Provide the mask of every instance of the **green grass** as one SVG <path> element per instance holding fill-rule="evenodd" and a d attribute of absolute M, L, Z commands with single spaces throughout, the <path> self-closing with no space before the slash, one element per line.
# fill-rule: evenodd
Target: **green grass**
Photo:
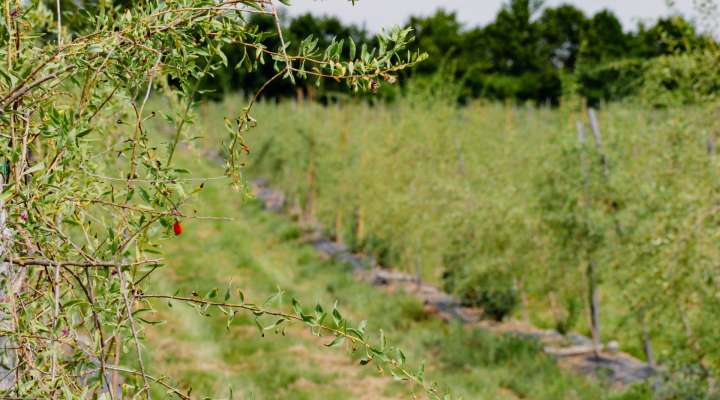
<path fill-rule="evenodd" d="M 391 294 L 355 280 L 345 266 L 320 259 L 311 247 L 297 241 L 296 227 L 285 217 L 261 212 L 258 202 L 245 199 L 223 182 L 209 183 L 192 206 L 199 214 L 232 217 L 234 221 L 185 220 L 185 233 L 165 243 L 167 266 L 149 283 L 148 292 L 189 294 L 193 291 L 203 293 L 216 287 L 223 288 L 229 284 L 242 289 L 248 301 L 261 302 L 280 287 L 306 304 L 318 303 L 330 305 L 337 301 L 344 314 L 354 321 L 368 320 L 370 331 L 384 330 L 390 342 L 404 349 L 412 366 L 426 360 L 428 377 L 466 399 L 603 399 L 611 396 L 600 384 L 558 369 L 553 361 L 541 353 L 537 344 L 507 337 L 498 337 L 483 331 L 446 323 L 426 315 L 419 301 L 400 293 Z M 194 396 L 210 395 L 214 398 L 228 398 L 231 387 L 236 399 L 382 399 L 424 397 L 408 386 L 379 375 L 372 365 L 363 366 L 341 349 L 323 347 L 322 342 L 300 327 L 289 328 L 285 336 L 271 333 L 261 338 L 250 317 L 237 317 L 228 330 L 222 314 L 203 318 L 191 307 L 156 302 L 157 313 L 153 317 L 168 323 L 147 329 L 147 357 L 153 374 L 171 376 L 182 387 L 192 387 Z M 205 160 L 200 152 L 183 149 L 182 162 L 199 176 L 221 175 L 219 168 Z M 164 397 L 158 389 L 155 396 Z"/>

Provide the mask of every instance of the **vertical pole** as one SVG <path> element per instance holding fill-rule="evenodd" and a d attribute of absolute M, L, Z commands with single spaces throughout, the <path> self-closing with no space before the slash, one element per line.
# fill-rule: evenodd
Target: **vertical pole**
<path fill-rule="evenodd" d="M 649 367 L 655 367 L 655 362 L 653 349 L 648 326 L 647 320 L 645 316 L 643 316 L 642 325 L 642 333 L 643 349 L 646 357 L 647 363 Z"/>
<path fill-rule="evenodd" d="M 707 143 L 707 149 L 708 155 L 712 158 L 716 153 L 717 147 L 717 143 L 716 138 L 714 133 L 712 133 L 708 136 Z"/>
<path fill-rule="evenodd" d="M 336 210 L 335 227 L 335 240 L 338 244 L 342 243 L 342 211 L 343 210 L 340 209 Z"/>
<path fill-rule="evenodd" d="M 604 153 L 603 148 L 602 137 L 600 128 L 596 113 L 593 108 L 588 108 L 588 114 L 590 121 L 591 126 L 591 130 L 593 135 L 597 150 L 600 155 L 604 174 L 606 179 L 609 177 L 609 165 L 608 160 Z"/>
<path fill-rule="evenodd" d="M 576 123 L 577 131 L 577 135 L 578 141 L 581 146 L 585 144 L 585 132 L 583 123 L 581 121 L 577 121 Z"/>
<path fill-rule="evenodd" d="M 590 312 L 591 333 L 593 345 L 593 350 L 596 357 L 600 356 L 601 345 L 600 330 L 599 305 L 599 294 L 597 288 L 597 267 L 594 260 L 589 260 L 587 266 L 586 275 L 588 286 L 588 301 Z M 591 116 L 591 126 L 597 147 L 601 142 L 599 130 L 596 119 Z M 585 131 L 583 123 L 579 121 L 577 123 L 578 137 L 578 141 L 582 148 L 585 143 Z M 585 168 L 585 160 L 584 153 L 581 149 L 581 166 L 586 193 L 587 192 L 588 182 L 588 177 Z M 593 117 L 595 112 L 591 110 Z"/>
<path fill-rule="evenodd" d="M 422 282 L 421 275 L 422 277 L 421 270 L 421 264 L 419 258 L 418 260 L 419 251 L 417 251 L 416 250 L 414 259 L 415 279 L 416 289 L 419 290 Z"/>
<path fill-rule="evenodd" d="M 22 289 L 26 275 L 26 270 L 22 268 L 13 268 L 12 263 L 6 261 L 10 256 L 10 245 L 13 240 L 13 233 L 7 226 L 7 214 L 4 201 L 0 199 L 0 297 L 4 297 L 9 309 L 9 313 L 0 313 L 0 328 L 11 332 L 16 330 L 15 320 L 17 296 Z M 0 336 L 0 391 L 6 392 L 19 383 L 20 365 L 18 353 L 14 348 L 18 343 L 13 343 L 12 339 L 6 336 Z M 10 170 L 7 163 L 0 174 L 0 193 L 4 188 L 6 180 L 9 176 Z"/>
<path fill-rule="evenodd" d="M 589 291 L 589 299 L 591 323 L 591 332 L 593 344 L 593 350 L 596 357 L 600 357 L 601 344 L 600 331 L 599 302 L 599 293 L 597 289 L 597 267 L 595 261 L 591 260 L 588 264 L 587 274 Z"/>
<path fill-rule="evenodd" d="M 308 225 L 314 225 L 315 219 L 315 202 L 316 180 L 316 145 L 314 133 L 311 131 L 306 137 L 308 145 L 308 163 L 306 175 L 307 183 L 307 193 L 304 206 L 304 223 Z"/>
<path fill-rule="evenodd" d="M 357 215 L 356 236 L 357 244 L 361 244 L 364 239 L 365 231 L 365 220 L 364 215 L 365 213 L 362 204 L 357 211 Z"/>
<path fill-rule="evenodd" d="M 461 175 L 465 175 L 465 163 L 464 158 L 462 152 L 462 148 L 460 142 L 457 137 L 456 138 L 455 136 L 454 141 L 456 152 L 458 163 L 458 170 L 460 174 Z"/>
<path fill-rule="evenodd" d="M 555 319 L 556 325 L 560 326 L 562 316 L 559 310 L 558 311 L 558 306 L 556 297 L 555 292 L 551 291 L 548 295 L 548 298 L 552 314 Z"/>
<path fill-rule="evenodd" d="M 315 208 L 315 196 L 316 174 L 315 166 L 314 161 L 311 161 L 308 168 L 307 174 L 307 178 L 308 190 L 305 207 L 305 222 L 309 224 L 314 224 Z"/>
<path fill-rule="evenodd" d="M 13 386 L 15 382 L 13 370 L 16 364 L 15 353 L 12 349 L 13 345 L 8 337 L 0 336 L 0 391 L 7 391 Z M 3 259 L 0 263 L 0 296 L 7 299 L 11 298 L 12 277 L 11 264 L 4 261 L 6 252 L 5 243 L 0 243 L 0 255 Z M 4 313 L 0 313 L 0 328 L 12 331 L 13 327 L 12 319 L 10 315 Z M 7 213 L 4 208 L 4 201 L 0 200 L 0 234 L 5 228 L 5 221 Z M 5 175 L 0 172 L 0 192 L 4 187 Z"/>

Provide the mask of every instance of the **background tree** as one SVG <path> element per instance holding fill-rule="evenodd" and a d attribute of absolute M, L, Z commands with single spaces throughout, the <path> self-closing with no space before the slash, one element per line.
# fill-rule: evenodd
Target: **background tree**
<path fill-rule="evenodd" d="M 621 23 L 617 17 L 612 11 L 604 10 L 596 14 L 588 21 L 586 30 L 583 36 L 579 57 L 581 63 L 590 64 L 595 64 L 623 58 L 627 54 L 630 47 L 630 38 L 624 31 Z"/>
<path fill-rule="evenodd" d="M 414 46 L 425 49 L 429 56 L 429 61 L 415 68 L 415 73 L 422 75 L 436 73 L 447 56 L 455 56 L 460 52 L 464 37 L 461 33 L 462 25 L 457 19 L 457 14 L 454 12 L 448 12 L 441 10 L 428 17 L 411 17 L 407 24 L 416 34 L 417 39 Z"/>
<path fill-rule="evenodd" d="M 553 66 L 565 72 L 570 72 L 574 71 L 578 58 L 583 39 L 587 30 L 588 22 L 584 13 L 575 7 L 570 5 L 564 5 L 557 8 L 546 8 L 543 12 L 538 22 L 540 33 L 541 46 L 545 47 L 544 53 L 549 56 Z"/>

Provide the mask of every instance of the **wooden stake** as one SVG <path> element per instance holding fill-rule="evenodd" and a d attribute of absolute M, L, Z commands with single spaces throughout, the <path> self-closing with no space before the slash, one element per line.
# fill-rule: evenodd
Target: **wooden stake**
<path fill-rule="evenodd" d="M 315 191 L 316 173 L 315 169 L 314 162 L 311 161 L 307 173 L 307 180 L 308 190 L 304 208 L 305 208 L 304 216 L 305 222 L 310 224 L 313 223 L 315 214 Z"/>
<path fill-rule="evenodd" d="M 465 163 L 464 158 L 462 152 L 462 148 L 460 143 L 457 137 L 456 138 L 455 136 L 454 141 L 458 163 L 458 171 L 461 175 L 465 175 Z"/>
<path fill-rule="evenodd" d="M 655 367 L 655 362 L 653 349 L 648 326 L 647 320 L 643 315 L 642 326 L 642 335 L 643 347 L 647 362 L 648 366 Z"/>
<path fill-rule="evenodd" d="M 597 286 L 597 268 L 594 261 L 590 261 L 588 264 L 587 274 L 589 294 L 589 298 L 591 325 L 591 332 L 595 357 L 599 357 L 602 346 L 600 334 L 601 332 L 599 311 L 600 307 L 599 300 L 599 294 Z"/>
<path fill-rule="evenodd" d="M 707 151 L 710 156 L 713 157 L 716 153 L 717 146 L 715 134 L 711 133 L 708 137 L 707 142 Z"/>
<path fill-rule="evenodd" d="M 364 214 L 364 210 L 362 206 L 358 207 L 357 215 L 356 238 L 358 243 L 362 242 L 364 238 L 365 227 Z"/>
<path fill-rule="evenodd" d="M 336 243 L 341 244 L 342 242 L 342 212 L 339 208 L 336 212 L 335 225 L 335 239 Z"/>
<path fill-rule="evenodd" d="M 600 155 L 603 166 L 603 170 L 606 180 L 609 176 L 609 165 L 608 160 L 604 153 L 603 148 L 602 137 L 600 128 L 596 113 L 594 109 L 590 108 L 588 111 L 588 115 L 590 120 L 591 128 L 597 150 Z"/>
<path fill-rule="evenodd" d="M 560 311 L 558 309 L 557 299 L 555 294 L 556 293 L 551 291 L 548 295 L 551 311 L 555 319 L 556 324 L 558 325 L 562 322 L 561 320 L 562 316 Z"/>
<path fill-rule="evenodd" d="M 592 335 L 593 347 L 595 356 L 599 357 L 602 346 L 600 336 L 599 295 L 597 288 L 597 266 L 593 260 L 589 260 L 586 272 L 586 277 L 588 285 L 588 301 L 590 313 L 591 337 Z M 599 127 L 595 118 L 591 117 L 591 125 L 596 144 L 600 149 L 601 141 Z M 578 135 L 578 141 L 582 147 L 585 143 L 585 132 L 583 122 L 577 121 Z M 584 153 L 581 149 L 581 168 L 587 195 L 588 177 L 585 168 L 585 162 Z M 594 112 L 591 108 L 591 113 L 594 117 Z M 593 119 L 596 123 L 592 123 Z"/>

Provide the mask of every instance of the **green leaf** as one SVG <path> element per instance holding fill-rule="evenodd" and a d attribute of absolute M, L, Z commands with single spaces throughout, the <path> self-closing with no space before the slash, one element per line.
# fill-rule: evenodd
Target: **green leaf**
<path fill-rule="evenodd" d="M 254 322 L 260 333 L 263 338 L 265 336 L 264 329 L 260 322 L 256 317 L 254 321 Z"/>
<path fill-rule="evenodd" d="M 342 324 L 343 320 L 343 318 L 341 314 L 338 310 L 337 308 L 333 308 L 332 313 L 333 320 L 337 326 L 340 326 Z"/>
<path fill-rule="evenodd" d="M 326 347 L 335 347 L 340 345 L 345 342 L 345 337 L 341 336 L 337 336 L 329 343 L 325 344 Z"/>
<path fill-rule="evenodd" d="M 349 50 L 349 58 L 350 60 L 354 60 L 356 56 L 356 45 L 352 37 L 350 37 L 348 38 Z"/>
<path fill-rule="evenodd" d="M 226 321 L 226 330 L 230 330 L 231 325 L 237 313 L 238 312 L 233 312 L 229 314 Z"/>
<path fill-rule="evenodd" d="M 292 307 L 296 315 L 302 317 L 302 309 L 298 301 L 294 298 L 292 298 Z"/>
<path fill-rule="evenodd" d="M 271 325 L 264 327 L 264 330 L 268 331 L 273 330 L 278 327 L 284 322 L 287 321 L 283 318 L 282 318 L 280 319 L 279 319 Z"/>
<path fill-rule="evenodd" d="M 241 304 L 245 304 L 245 300 L 244 293 L 239 289 L 237 289 L 237 293 L 240 303 Z"/>
<path fill-rule="evenodd" d="M 42 170 L 45 168 L 45 164 L 41 161 L 29 168 L 24 171 L 24 175 L 29 175 Z"/>

